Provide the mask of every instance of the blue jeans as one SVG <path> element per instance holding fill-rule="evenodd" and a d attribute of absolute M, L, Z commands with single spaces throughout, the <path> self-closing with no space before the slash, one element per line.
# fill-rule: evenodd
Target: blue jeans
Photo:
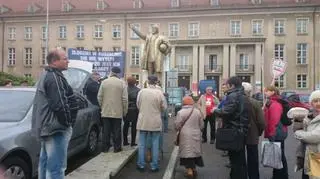
<path fill-rule="evenodd" d="M 159 147 L 160 131 L 139 131 L 139 135 L 138 154 L 138 159 L 137 164 L 139 168 L 145 168 L 145 163 L 146 165 L 145 158 L 145 153 L 147 142 L 147 135 L 151 137 L 152 143 L 152 152 L 151 150 L 152 156 L 151 169 L 154 170 L 159 168 L 158 158 L 159 156 Z"/>
<path fill-rule="evenodd" d="M 66 130 L 67 131 L 55 133 L 54 135 L 47 137 L 42 138 L 41 143 L 41 148 L 39 162 L 38 178 L 41 179 L 64 179 L 65 173 L 65 171 L 67 167 L 67 153 L 69 142 L 71 138 L 72 133 L 72 129 L 71 127 Z"/>

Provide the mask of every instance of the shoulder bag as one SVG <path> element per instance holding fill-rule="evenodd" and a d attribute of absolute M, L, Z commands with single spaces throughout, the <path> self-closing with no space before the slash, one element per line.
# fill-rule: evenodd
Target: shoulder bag
<path fill-rule="evenodd" d="M 179 146 L 179 142 L 181 141 L 179 141 L 181 129 L 182 129 L 186 122 L 191 116 L 194 110 L 194 106 L 191 111 L 183 122 L 180 129 L 178 130 L 176 135 L 176 139 L 174 143 L 176 146 Z"/>

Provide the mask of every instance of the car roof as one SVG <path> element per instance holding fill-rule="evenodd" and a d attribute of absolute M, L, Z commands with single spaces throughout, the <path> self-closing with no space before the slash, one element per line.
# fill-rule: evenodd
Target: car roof
<path fill-rule="evenodd" d="M 0 91 L 20 91 L 35 92 L 36 90 L 36 88 L 34 87 L 0 87 Z"/>

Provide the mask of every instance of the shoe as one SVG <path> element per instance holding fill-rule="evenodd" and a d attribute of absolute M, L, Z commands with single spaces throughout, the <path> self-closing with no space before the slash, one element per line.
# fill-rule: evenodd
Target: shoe
<path fill-rule="evenodd" d="M 193 175 L 196 177 L 198 174 L 196 169 L 194 167 L 193 171 Z"/>
<path fill-rule="evenodd" d="M 137 146 L 137 144 L 135 143 L 131 143 L 131 147 Z"/>
<path fill-rule="evenodd" d="M 144 172 L 146 170 L 144 168 L 137 166 L 136 169 L 140 172 Z"/>
<path fill-rule="evenodd" d="M 159 172 L 159 168 L 154 168 L 156 169 L 151 169 L 151 172 L 154 173 Z"/>
<path fill-rule="evenodd" d="M 202 142 L 203 143 L 207 143 L 207 140 L 203 139 Z"/>
<path fill-rule="evenodd" d="M 120 149 L 114 149 L 114 153 L 117 153 L 122 151 L 122 148 L 118 148 Z"/>
<path fill-rule="evenodd" d="M 130 144 L 128 142 L 124 142 L 123 145 L 124 146 L 128 146 Z"/>
<path fill-rule="evenodd" d="M 189 179 L 193 179 L 194 178 L 194 174 L 193 169 L 189 168 L 187 168 L 186 173 L 186 177 Z"/>
<path fill-rule="evenodd" d="M 215 142 L 215 140 L 210 140 L 210 144 L 214 144 Z"/>

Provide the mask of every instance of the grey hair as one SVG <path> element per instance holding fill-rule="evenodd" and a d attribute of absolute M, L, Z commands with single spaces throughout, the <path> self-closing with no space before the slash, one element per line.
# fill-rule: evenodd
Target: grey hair
<path fill-rule="evenodd" d="M 247 95 L 250 95 L 252 91 L 252 87 L 253 88 L 251 84 L 247 82 L 242 82 L 242 86 L 244 87 L 244 90 Z"/>

